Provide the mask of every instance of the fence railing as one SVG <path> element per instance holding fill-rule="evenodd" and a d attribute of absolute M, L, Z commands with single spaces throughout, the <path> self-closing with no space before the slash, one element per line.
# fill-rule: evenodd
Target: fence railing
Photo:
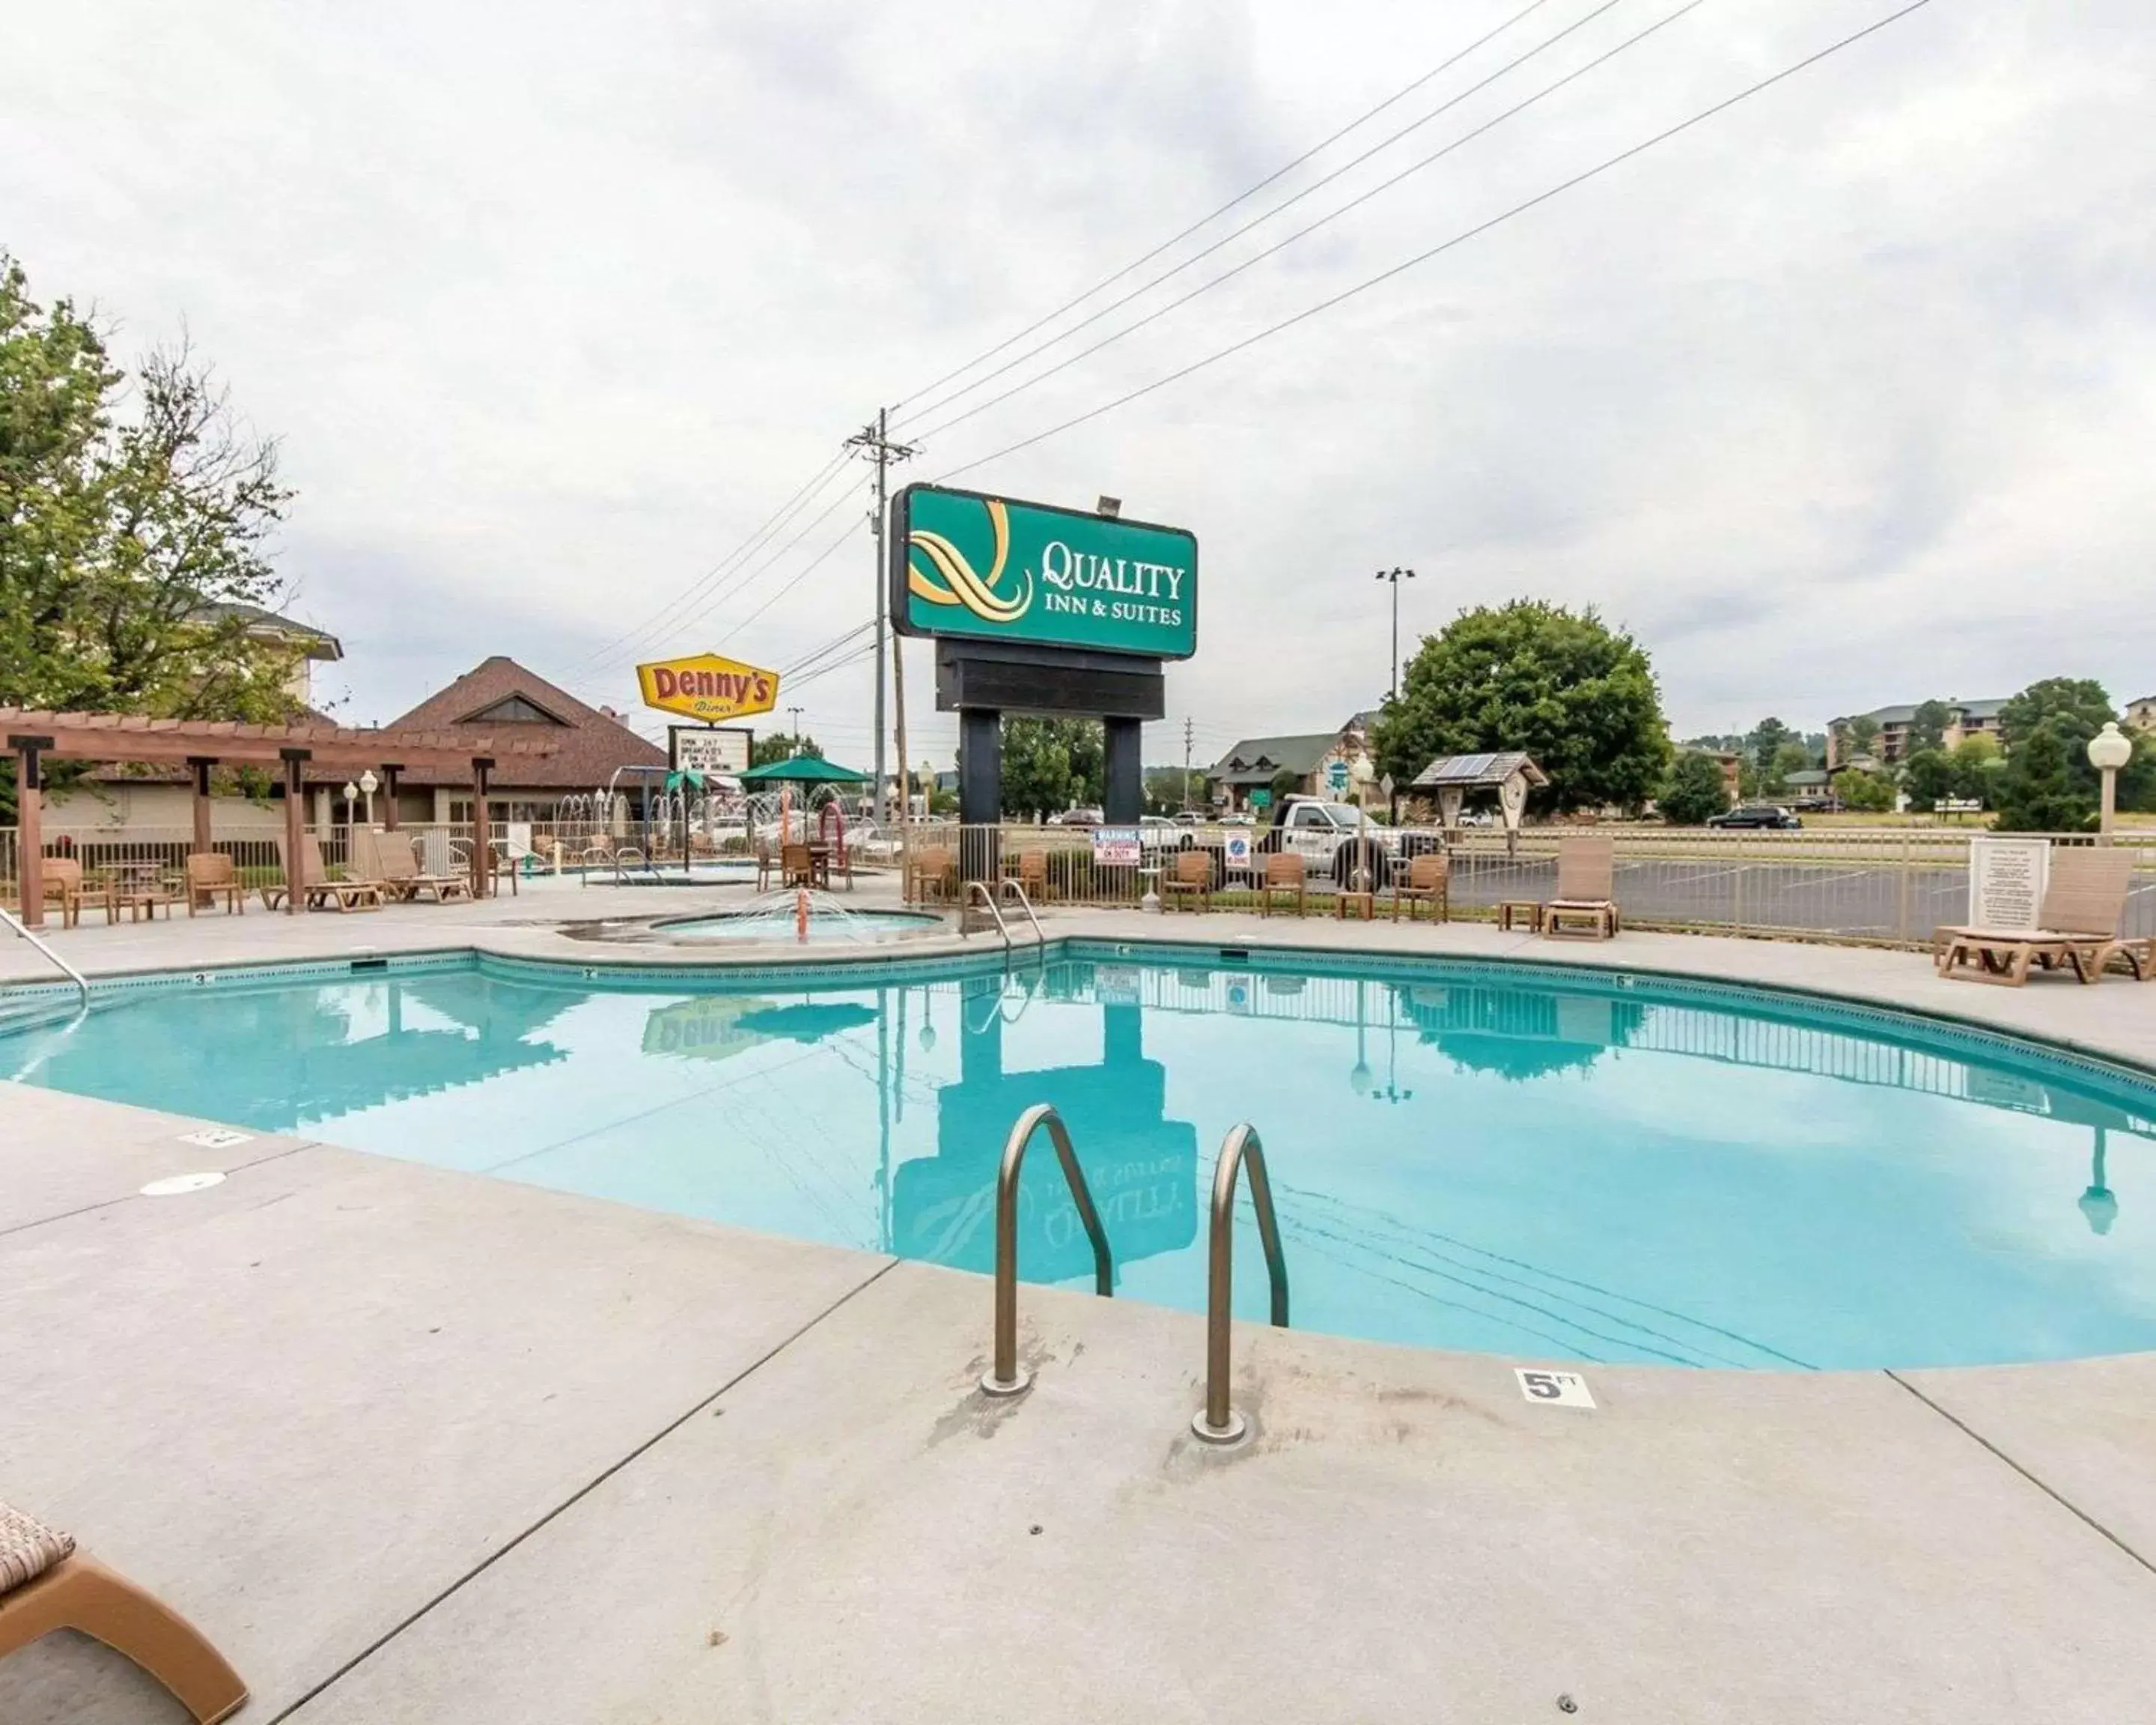
<path fill-rule="evenodd" d="M 1136 907 L 1151 893 L 1177 906 L 1197 897 L 1163 886 L 1191 871 L 1202 876 L 1213 909 L 1255 907 L 1268 854 L 1286 848 L 1303 856 L 1304 910 L 1330 913 L 1337 894 L 1368 886 L 1386 909 L 1394 880 L 1408 883 L 1414 855 L 1434 853 L 1445 856 L 1445 913 L 1451 920 L 1493 919 L 1501 901 L 1554 897 L 1558 847 L 1572 829 L 1528 828 L 1509 843 L 1503 833 L 1370 829 L 1368 838 L 1298 839 L 1268 829 L 1245 829 L 1238 845 L 1222 829 L 1147 830 L 1132 864 L 1127 850 L 1111 854 L 1086 829 L 1008 823 L 995 826 L 942 826 L 914 831 L 903 854 L 906 896 L 960 901 L 960 880 L 1019 879 L 1037 906 Z M 1969 833 L 1907 829 L 1732 833 L 1681 829 L 1603 829 L 1615 847 L 1614 891 L 1625 927 L 1924 946 L 1938 927 L 1969 918 Z M 2108 841 L 2134 850 L 2138 861 L 2120 929 L 2126 936 L 2156 937 L 2156 834 L 2126 832 Z M 2102 843 L 2087 834 L 2046 835 L 2061 846 Z M 1294 901 L 1276 896 L 1273 909 L 1293 911 Z"/>

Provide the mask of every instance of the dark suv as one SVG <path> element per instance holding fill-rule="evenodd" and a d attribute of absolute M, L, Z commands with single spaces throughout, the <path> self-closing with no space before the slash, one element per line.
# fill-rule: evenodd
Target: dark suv
<path fill-rule="evenodd" d="M 1803 822 L 1787 809 L 1774 805 L 1741 805 L 1707 819 L 1706 824 L 1715 829 L 1799 829 Z"/>

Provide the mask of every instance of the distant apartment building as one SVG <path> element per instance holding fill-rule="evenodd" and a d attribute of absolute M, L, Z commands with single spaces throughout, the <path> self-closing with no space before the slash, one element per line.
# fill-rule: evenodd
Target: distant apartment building
<path fill-rule="evenodd" d="M 2124 710 L 2123 725 L 2126 728 L 2156 732 L 2156 695 L 2148 695 L 2128 701 Z"/>
<path fill-rule="evenodd" d="M 1918 706 L 1916 703 L 1883 707 L 1867 714 L 1848 716 L 1834 719 L 1828 726 L 1828 770 L 1846 763 L 1852 757 L 1863 753 L 1887 766 L 1900 763 L 1911 753 L 1910 732 Z M 1984 734 L 1999 740 L 1999 715 L 2007 698 L 1968 701 L 1947 700 L 1948 720 L 1943 732 L 1943 746 L 1950 749 L 1969 737 Z M 1867 719 L 1877 727 L 1876 740 L 1867 748 L 1859 750 L 1851 741 L 1850 728 L 1858 719 Z"/>

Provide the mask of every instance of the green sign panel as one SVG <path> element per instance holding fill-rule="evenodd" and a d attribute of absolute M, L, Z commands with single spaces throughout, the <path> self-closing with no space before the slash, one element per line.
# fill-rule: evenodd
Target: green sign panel
<path fill-rule="evenodd" d="M 921 484 L 900 490 L 892 503 L 891 611 L 901 633 L 931 636 L 960 636 L 1166 659 L 1188 658 L 1196 645 L 1197 544 L 1186 531 Z"/>
<path fill-rule="evenodd" d="M 1247 800 L 1251 808 L 1262 810 L 1270 807 L 1272 800 L 1270 788 L 1258 788 L 1250 791 Z"/>

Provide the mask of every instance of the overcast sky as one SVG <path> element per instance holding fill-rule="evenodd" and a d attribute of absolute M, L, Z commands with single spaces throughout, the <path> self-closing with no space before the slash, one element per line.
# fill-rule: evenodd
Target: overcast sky
<path fill-rule="evenodd" d="M 1769 711 L 1802 727 L 1893 700 L 2004 695 L 2043 675 L 2097 675 L 2120 698 L 2155 692 L 2156 38 L 2145 0 L 1947 0 L 1527 213 L 1143 399 L 979 467 L 970 465 L 1245 337 L 1448 239 L 1893 10 L 1897 0 L 1709 0 L 1539 103 L 1184 307 L 957 426 L 940 424 L 1240 262 L 1681 8 L 1684 0 L 1625 0 L 1132 304 L 938 412 L 932 382 L 1111 275 L 1522 10 L 1528 0 L 1130 4 L 472 4 L 0 0 L 0 237 L 43 296 L 95 300 L 131 354 L 186 327 L 283 456 L 298 495 L 280 552 L 299 614 L 340 635 L 349 657 L 321 679 L 353 722 L 384 721 L 490 653 L 508 652 L 590 699 L 633 706 L 637 650 L 716 649 L 785 668 L 872 614 L 865 467 L 844 470 L 751 557 L 726 562 L 880 403 L 927 446 L 902 474 L 1084 506 L 1102 492 L 1201 540 L 1200 654 L 1169 674 L 1169 724 L 1148 732 L 1147 760 L 1177 759 L 1186 714 L 1204 762 L 1244 733 L 1325 729 L 1383 693 L 1389 656 L 1383 567 L 1404 563 L 1403 643 L 1468 605 L 1527 595 L 1597 607 L 1650 649 L 1677 732 L 1743 728 Z M 1545 0 L 1486 44 L 1163 257 L 957 381 L 974 379 L 1292 195 L 1593 13 L 1603 0 Z M 860 661 L 799 688 L 806 722 L 837 757 L 866 760 L 872 679 Z M 914 752 L 947 762 L 954 736 L 921 645 L 908 649 Z"/>

